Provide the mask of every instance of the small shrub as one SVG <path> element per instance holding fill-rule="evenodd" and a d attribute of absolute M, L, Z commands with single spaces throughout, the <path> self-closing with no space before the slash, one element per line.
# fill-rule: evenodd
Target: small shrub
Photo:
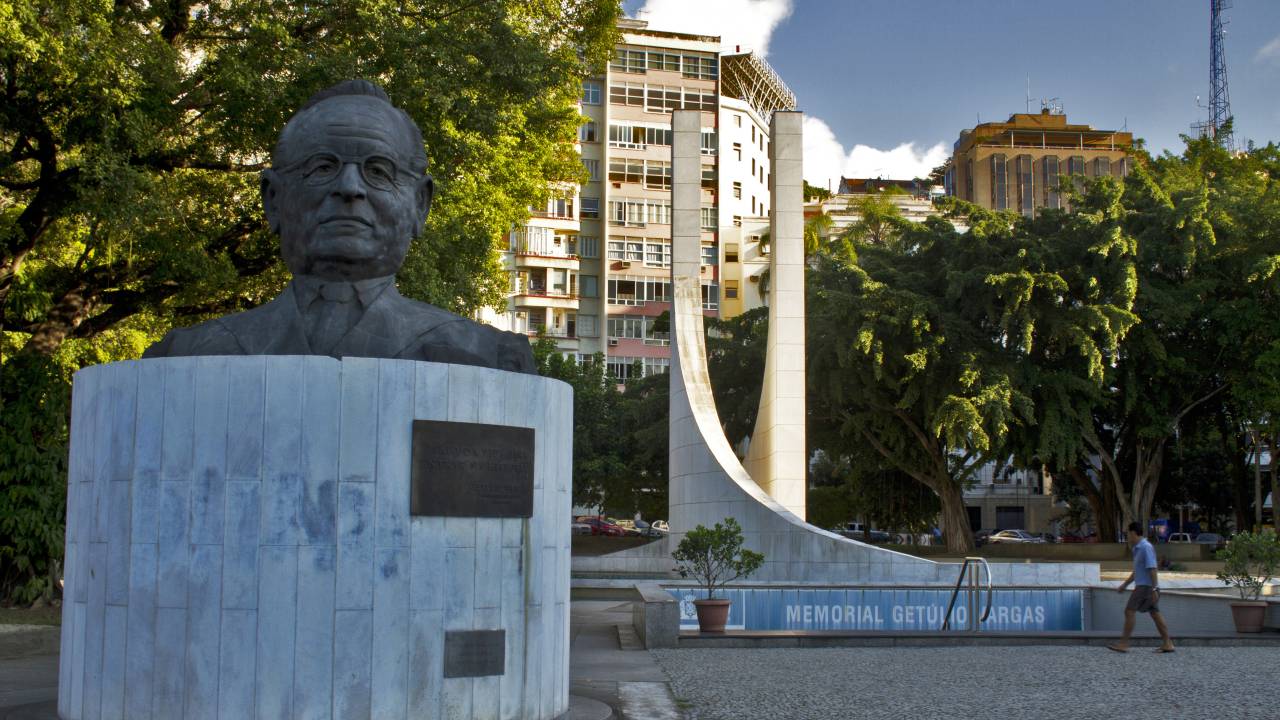
<path fill-rule="evenodd" d="M 684 536 L 672 556 L 677 562 L 675 570 L 683 577 L 693 576 L 707 591 L 707 599 L 713 599 L 716 590 L 739 578 L 745 578 L 760 568 L 764 561 L 763 554 L 743 548 L 744 539 L 741 528 L 734 518 L 728 518 L 709 529 L 700 524 Z"/>
<path fill-rule="evenodd" d="M 1280 565 L 1280 541 L 1274 532 L 1263 531 L 1254 533 L 1248 532 L 1239 533 L 1232 538 L 1224 549 L 1218 552 L 1217 557 L 1225 563 L 1224 568 L 1217 575 L 1218 579 L 1236 588 L 1242 600 L 1257 600 L 1263 587 L 1275 574 Z"/>

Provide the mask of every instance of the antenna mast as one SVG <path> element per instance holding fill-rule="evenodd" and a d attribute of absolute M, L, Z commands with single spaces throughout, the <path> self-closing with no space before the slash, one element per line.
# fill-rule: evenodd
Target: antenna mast
<path fill-rule="evenodd" d="M 1232 7 L 1231 0 L 1211 0 L 1211 25 L 1210 68 L 1211 96 L 1209 106 L 1210 115 L 1208 131 L 1211 137 L 1219 144 L 1228 149 L 1233 149 L 1233 141 L 1229 128 L 1224 127 L 1231 116 L 1225 55 L 1225 24 L 1221 12 Z"/>

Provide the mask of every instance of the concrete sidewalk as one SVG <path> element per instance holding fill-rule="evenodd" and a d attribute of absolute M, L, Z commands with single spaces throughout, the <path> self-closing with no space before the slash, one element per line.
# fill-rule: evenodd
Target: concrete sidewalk
<path fill-rule="evenodd" d="M 571 646 L 570 657 L 571 695 L 578 696 L 571 705 L 569 720 L 680 720 L 682 716 L 669 688 L 668 679 L 651 654 L 643 649 L 635 638 L 626 633 L 620 642 L 618 626 L 631 627 L 631 603 L 608 599 L 604 601 L 574 601 L 571 605 Z M 57 720 L 58 628 L 42 626 L 0 626 L 0 720 Z"/>

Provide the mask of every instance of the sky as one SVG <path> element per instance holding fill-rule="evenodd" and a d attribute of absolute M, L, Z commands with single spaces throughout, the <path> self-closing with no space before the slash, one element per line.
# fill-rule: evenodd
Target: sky
<path fill-rule="evenodd" d="M 799 109 L 805 112 L 805 177 L 811 184 L 834 187 L 840 176 L 907 178 L 923 176 L 946 159 L 961 129 L 1026 111 L 1029 83 L 1032 112 L 1039 111 L 1042 99 L 1057 99 L 1070 121 L 1104 129 L 1128 129 L 1153 152 L 1179 152 L 1192 123 L 1206 119 L 1209 90 L 1209 0 L 748 0 L 623 0 L 626 15 L 648 20 L 652 28 L 721 36 L 725 49 L 752 49 L 764 56 L 798 97 Z M 1280 143 L 1280 0 L 1237 0 L 1227 12 L 1226 62 L 1237 139 Z"/>

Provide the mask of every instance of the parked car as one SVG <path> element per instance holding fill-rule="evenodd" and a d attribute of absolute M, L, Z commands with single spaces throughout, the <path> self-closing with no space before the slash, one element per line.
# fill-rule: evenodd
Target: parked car
<path fill-rule="evenodd" d="M 591 525 L 587 523 L 574 520 L 571 525 L 571 535 L 589 535 L 593 534 Z"/>
<path fill-rule="evenodd" d="M 988 529 L 981 529 L 973 533 L 974 543 L 975 547 L 980 547 L 986 544 L 990 541 L 990 537 L 997 531 Z"/>
<path fill-rule="evenodd" d="M 1036 534 L 1036 537 L 1038 537 L 1046 543 L 1053 544 L 1062 542 L 1061 537 L 1051 532 L 1044 532 Z"/>
<path fill-rule="evenodd" d="M 1192 541 L 1193 543 L 1207 545 L 1215 550 L 1225 548 L 1226 542 L 1224 537 L 1215 533 L 1199 533 Z"/>
<path fill-rule="evenodd" d="M 1010 529 L 997 532 L 990 537 L 988 541 L 992 544 L 1041 544 L 1045 542 L 1042 538 L 1031 534 L 1025 531 L 1017 529 Z"/>
<path fill-rule="evenodd" d="M 607 521 L 623 529 L 628 536 L 640 536 L 644 534 L 635 521 L 631 520 L 608 518 Z"/>
<path fill-rule="evenodd" d="M 1193 542 L 1191 535 L 1188 533 L 1179 532 L 1175 533 L 1171 533 L 1166 542 L 1173 543 L 1189 543 Z"/>
<path fill-rule="evenodd" d="M 669 528 L 668 523 L 664 520 L 656 520 L 650 523 L 650 528 L 657 531 L 662 534 L 665 535 L 669 533 Z"/>
<path fill-rule="evenodd" d="M 867 536 L 865 527 L 862 523 L 854 522 L 850 522 L 838 530 L 839 534 L 847 538 L 862 542 L 866 542 Z M 892 538 L 888 532 L 882 530 L 870 529 L 869 534 L 871 543 L 888 543 Z"/>
<path fill-rule="evenodd" d="M 626 536 L 627 532 L 622 528 L 600 517 L 590 516 L 580 517 L 578 522 L 587 524 L 591 529 L 591 535 L 598 535 L 620 537 Z"/>

